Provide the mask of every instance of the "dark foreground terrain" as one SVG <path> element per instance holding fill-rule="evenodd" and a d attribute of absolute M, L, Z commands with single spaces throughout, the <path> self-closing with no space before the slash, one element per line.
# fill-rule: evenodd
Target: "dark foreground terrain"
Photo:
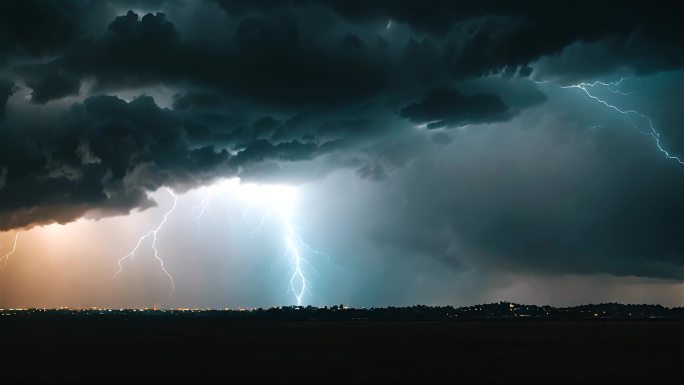
<path fill-rule="evenodd" d="M 476 382 L 499 383 L 542 382 L 547 384 L 568 383 L 656 383 L 679 380 L 684 356 L 684 323 L 679 321 L 518 321 L 512 320 L 415 322 L 377 321 L 263 321 L 192 317 L 75 317 L 66 315 L 51 317 L 0 317 L 1 371 L 5 383 L 15 383 L 19 380 L 76 378 L 94 383 L 112 379 L 133 384 L 140 376 L 149 380 L 222 378 L 226 380 L 273 381 L 283 384 L 317 381 L 321 383 L 356 382 L 472 383 Z"/>

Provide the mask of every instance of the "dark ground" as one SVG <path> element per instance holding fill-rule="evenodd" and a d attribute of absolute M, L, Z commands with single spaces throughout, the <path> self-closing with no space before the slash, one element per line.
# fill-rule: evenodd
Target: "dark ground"
<path fill-rule="evenodd" d="M 479 322 L 249 321 L 191 318 L 187 319 L 153 318 L 130 319 L 98 317 L 86 318 L 59 317 L 43 319 L 4 317 L 0 320 L 1 374 L 15 383 L 21 379 L 83 378 L 97 383 L 98 379 L 134 381 L 132 376 L 165 379 L 220 377 L 229 380 L 265 381 L 272 380 L 282 384 L 316 380 L 321 383 L 338 382 L 395 382 L 434 383 L 438 379 L 466 384 L 476 382 L 496 383 L 543 382 L 547 384 L 568 383 L 661 383 L 667 380 L 680 380 L 679 370 L 684 362 L 684 322 L 644 322 L 485 321 Z"/>

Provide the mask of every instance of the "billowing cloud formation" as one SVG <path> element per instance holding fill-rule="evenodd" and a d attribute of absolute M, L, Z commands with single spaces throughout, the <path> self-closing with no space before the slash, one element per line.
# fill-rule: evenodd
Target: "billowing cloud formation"
<path fill-rule="evenodd" d="M 666 2 L 623 1 L 618 5 L 609 1 L 569 3 L 561 4 L 539 0 L 532 0 L 516 3 L 503 0 L 476 1 L 436 0 L 426 3 L 419 0 L 397 1 L 330 0 L 324 1 L 298 0 L 285 1 L 269 0 L 246 1 L 236 0 L 219 0 L 220 4 L 233 15 L 277 12 L 285 8 L 317 7 L 328 9 L 352 23 L 393 20 L 396 24 L 408 25 L 415 33 L 426 34 L 431 39 L 445 43 L 440 53 L 442 61 L 454 76 L 471 76 L 506 68 L 510 71 L 521 69 L 525 72 L 529 63 L 543 56 L 555 55 L 576 44 L 599 42 L 614 55 L 596 51 L 584 60 L 584 70 L 572 69 L 587 74 L 596 74 L 599 67 L 604 70 L 616 67 L 629 67 L 639 74 L 682 67 L 684 56 L 678 48 L 681 42 L 683 27 L 671 14 Z"/>
<path fill-rule="evenodd" d="M 136 206 L 148 204 L 144 190 L 155 189 L 164 183 L 183 183 L 185 179 L 201 180 L 206 173 L 227 157 L 225 151 L 214 151 L 206 147 L 190 148 L 186 138 L 187 132 L 179 127 L 173 112 L 159 109 L 150 97 L 141 97 L 130 103 L 112 96 L 96 96 L 61 113 L 46 127 L 37 122 L 35 127 L 5 127 L 4 139 L 0 145 L 0 159 L 6 170 L 5 185 L 0 192 L 2 199 L 0 222 L 4 228 L 32 225 L 32 221 L 43 222 L 55 221 L 66 222 L 76 219 L 91 210 L 125 212 Z"/>
<path fill-rule="evenodd" d="M 426 128 L 436 128 L 448 126 L 457 126 L 480 123 L 498 120 L 508 120 L 507 106 L 496 95 L 488 94 L 480 94 L 472 96 L 465 96 L 456 91 L 440 89 L 431 91 L 424 100 L 409 105 L 401 110 L 401 116 L 417 123 L 429 122 Z"/>
<path fill-rule="evenodd" d="M 182 191 L 228 176 L 296 181 L 320 177 L 340 168 L 353 169 L 356 177 L 390 185 L 407 168 L 425 166 L 401 184 L 409 197 L 397 214 L 406 215 L 406 229 L 383 225 L 402 237 L 374 232 L 373 240 L 405 243 L 407 249 L 458 265 L 456 249 L 508 266 L 554 271 L 570 270 L 680 277 L 679 271 L 666 273 L 681 254 L 679 221 L 651 213 L 665 208 L 679 212 L 677 183 L 680 172 L 646 157 L 648 182 L 639 188 L 624 189 L 642 162 L 604 162 L 600 154 L 623 155 L 631 150 L 631 143 L 615 140 L 587 159 L 557 143 L 584 143 L 573 130 L 596 116 L 606 120 L 605 111 L 577 111 L 578 98 L 553 106 L 545 93 L 552 92 L 532 80 L 557 85 L 628 75 L 652 77 L 684 67 L 682 23 L 661 2 L 593 2 L 565 4 L 536 1 L 412 1 L 311 0 L 123 1 L 98 2 L 13 0 L 0 4 L 0 230 L 123 214 L 154 205 L 146 193 L 166 185 Z M 573 163 L 562 173 L 547 170 L 544 159 L 555 159 L 536 147 L 540 157 L 522 162 L 505 174 L 497 174 L 491 154 L 528 145 L 513 133 L 527 129 L 546 139 L 535 144 L 574 154 L 558 161 Z M 455 127 L 502 131 L 472 154 Z M 676 117 L 665 114 L 654 122 L 662 127 L 662 141 L 672 149 L 684 148 L 684 141 L 675 128 Z M 458 152 L 455 170 L 424 164 L 433 151 Z M 548 117 L 553 114 L 569 117 L 562 124 Z M 438 239 L 431 227 L 437 219 L 441 227 Z M 443 179 L 451 179 L 455 185 L 433 186 Z M 648 232 L 637 218 L 650 218 Z M 544 182 L 564 187 L 553 193 Z M 599 205 L 587 214 L 582 207 Z M 623 255 L 629 262 L 612 263 Z M 519 127 L 523 116 L 528 127 Z"/>

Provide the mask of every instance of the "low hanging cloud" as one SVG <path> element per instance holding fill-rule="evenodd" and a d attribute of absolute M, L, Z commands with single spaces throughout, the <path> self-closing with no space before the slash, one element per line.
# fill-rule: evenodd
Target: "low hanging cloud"
<path fill-rule="evenodd" d="M 425 124 L 428 129 L 444 127 L 449 127 L 509 120 L 511 116 L 507 107 L 498 96 L 491 94 L 479 94 L 471 96 L 464 95 L 454 90 L 437 89 L 429 92 L 425 99 L 412 103 L 401 109 L 400 115 L 417 124 Z"/>

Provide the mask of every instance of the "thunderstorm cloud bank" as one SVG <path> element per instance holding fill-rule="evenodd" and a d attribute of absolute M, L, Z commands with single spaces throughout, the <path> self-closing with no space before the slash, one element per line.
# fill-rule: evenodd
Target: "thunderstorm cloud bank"
<path fill-rule="evenodd" d="M 681 108 L 684 60 L 684 27 L 673 4 L 657 1 L 588 1 L 560 3 L 549 1 L 362 0 L 141 1 L 11 0 L 0 3 L 0 231 L 124 215 L 158 205 L 148 193 L 167 186 L 181 193 L 231 176 L 258 183 L 321 183 L 320 197 L 338 196 L 337 207 L 320 207 L 318 216 L 334 230 L 328 243 L 338 256 L 352 252 L 342 241 L 366 245 L 355 248 L 348 266 L 385 260 L 387 280 L 404 280 L 410 271 L 408 260 L 445 267 L 449 271 L 495 271 L 519 274 L 598 274 L 684 280 L 684 166 L 665 157 L 645 131 L 646 122 L 611 111 L 570 84 L 623 81 L 616 85 L 595 88 L 596 95 L 650 115 L 663 144 L 672 154 L 684 154 Z M 355 201 L 349 183 L 335 178 L 343 170 L 366 185 L 368 199 Z M 373 286 L 378 303 L 392 297 Z"/>

